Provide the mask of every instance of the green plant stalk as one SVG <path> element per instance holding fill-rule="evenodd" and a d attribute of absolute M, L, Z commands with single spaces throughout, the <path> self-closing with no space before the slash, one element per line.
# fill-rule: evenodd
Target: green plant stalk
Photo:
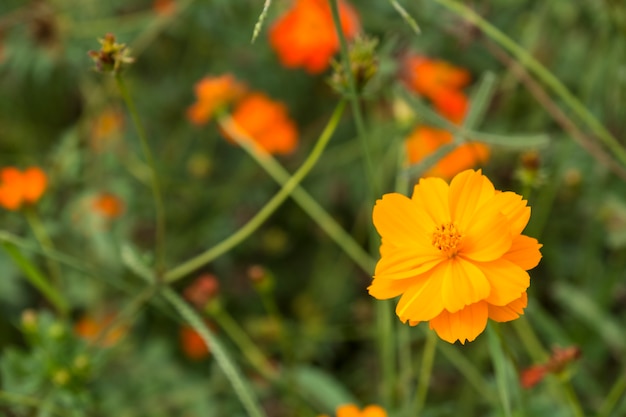
<path fill-rule="evenodd" d="M 416 393 L 414 410 L 416 415 L 420 416 L 426 400 L 430 383 L 435 356 L 438 337 L 434 331 L 431 330 L 426 332 L 426 342 L 422 354 L 422 359 L 419 374 L 419 378 Z"/>
<path fill-rule="evenodd" d="M 481 396 L 494 405 L 498 405 L 498 400 L 496 396 L 492 391 L 489 385 L 482 374 L 470 360 L 452 345 L 445 343 L 438 343 L 437 348 L 456 369 L 464 376 L 466 380 L 475 390 Z"/>
<path fill-rule="evenodd" d="M 12 244 L 7 242 L 3 242 L 2 245 L 5 250 L 21 270 L 32 285 L 39 290 L 44 297 L 51 303 L 58 312 L 60 314 L 64 316 L 68 314 L 69 310 L 69 306 L 67 302 L 54 286 L 50 284 L 43 273 L 31 262 L 26 258 L 22 254 L 17 247 Z"/>
<path fill-rule="evenodd" d="M 598 412 L 597 417 L 610 417 L 618 402 L 623 399 L 626 391 L 626 370 L 623 369 L 620 376 L 614 384 L 603 403 Z"/>
<path fill-rule="evenodd" d="M 495 329 L 492 323 L 488 323 L 487 329 L 486 329 L 490 354 L 495 373 L 497 390 L 499 395 L 500 404 L 506 417 L 512 417 L 511 404 L 511 394 L 509 391 L 509 381 L 507 377 L 507 372 L 506 365 L 507 359 L 502 346 L 500 338 Z"/>
<path fill-rule="evenodd" d="M 310 194 L 298 184 L 290 194 L 293 199 L 337 244 L 366 274 L 371 273 L 375 262 L 369 255 L 328 213 Z M 234 121 L 229 117 L 220 117 L 219 122 L 220 126 L 232 138 L 279 184 L 283 186 L 289 181 L 290 175 L 274 157 L 256 146 L 251 138 L 245 136 L 241 130 L 234 127 Z"/>
<path fill-rule="evenodd" d="M 115 74 L 115 78 L 118 88 L 129 111 L 138 135 L 143 154 L 149 167 L 151 172 L 150 179 L 150 184 L 154 200 L 156 216 L 156 241 L 155 246 L 157 278 L 159 279 L 165 263 L 165 212 L 161 190 L 159 183 L 155 162 L 147 140 L 145 130 L 122 76 L 119 72 Z"/>
<path fill-rule="evenodd" d="M 224 310 L 209 312 L 208 313 L 223 330 L 228 336 L 237 346 L 251 365 L 265 378 L 271 381 L 277 380 L 277 373 L 263 353 L 254 343 L 234 319 Z"/>
<path fill-rule="evenodd" d="M 271 0 L 265 0 L 263 8 L 261 13 L 258 18 L 253 30 L 253 34 L 251 39 L 251 43 L 254 43 L 260 32 L 262 28 L 264 22 L 266 18 L 271 4 Z"/>
<path fill-rule="evenodd" d="M 201 318 L 181 297 L 168 287 L 163 287 L 160 292 L 165 298 L 178 312 L 185 321 L 191 325 L 202 338 L 205 343 L 211 350 L 213 356 L 230 382 L 235 392 L 239 398 L 250 417 L 267 417 L 258 402 L 252 389 L 243 377 L 219 339 L 210 331 Z"/>
<path fill-rule="evenodd" d="M 394 8 L 417 35 L 421 34 L 421 30 L 419 26 L 413 17 L 407 12 L 405 8 L 400 5 L 396 0 L 388 0 Z"/>
<path fill-rule="evenodd" d="M 173 282 L 183 277 L 227 252 L 250 236 L 255 231 L 268 219 L 288 197 L 310 171 L 321 156 L 326 146 L 330 140 L 339 122 L 346 102 L 341 101 L 335 109 L 329 121 L 308 157 L 291 178 L 286 182 L 278 193 L 251 219 L 247 223 L 234 233 L 219 243 L 200 254 L 186 261 L 167 272 L 164 276 L 166 282 Z"/>
<path fill-rule="evenodd" d="M 34 206 L 28 206 L 24 211 L 25 216 L 37 240 L 41 246 L 46 262 L 52 283 L 59 285 L 61 274 L 58 264 L 49 256 L 49 253 L 53 252 L 55 248 Z"/>
<path fill-rule="evenodd" d="M 559 79 L 555 76 L 521 46 L 475 12 L 469 7 L 454 0 L 433 0 L 475 25 L 494 41 L 511 53 L 515 58 L 547 86 L 586 124 L 622 164 L 626 165 L 626 151 L 619 142 L 598 120 L 562 83 Z"/>

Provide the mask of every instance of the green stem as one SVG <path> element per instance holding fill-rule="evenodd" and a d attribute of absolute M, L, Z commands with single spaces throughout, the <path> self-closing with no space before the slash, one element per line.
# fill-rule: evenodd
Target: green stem
<path fill-rule="evenodd" d="M 626 165 L 626 151 L 619 142 L 598 120 L 583 104 L 580 100 L 571 93 L 564 84 L 521 46 L 479 15 L 469 7 L 454 0 L 433 0 L 444 7 L 474 24 L 493 40 L 508 51 L 523 65 L 555 93 L 594 133 L 622 164 Z"/>
<path fill-rule="evenodd" d="M 614 384 L 612 388 L 598 412 L 597 417 L 609 417 L 617 405 L 618 402 L 623 399 L 626 391 L 626 370 L 622 370 L 621 374 L 617 380 Z"/>
<path fill-rule="evenodd" d="M 64 316 L 68 314 L 69 310 L 69 306 L 67 302 L 51 283 L 46 278 L 44 274 L 31 262 L 26 258 L 22 254 L 17 247 L 12 244 L 7 242 L 2 242 L 3 247 L 16 264 L 22 271 L 31 284 L 40 291 L 45 298 L 50 302 L 59 313 Z"/>
<path fill-rule="evenodd" d="M 337 244 L 365 273 L 371 273 L 375 262 L 369 255 L 328 213 L 328 212 L 299 185 L 292 191 L 291 196 L 294 200 Z M 219 121 L 220 127 L 234 140 L 279 184 L 283 186 L 288 182 L 291 176 L 275 158 L 255 145 L 252 139 L 244 135 L 241 129 L 237 129 L 231 117 L 221 117 Z"/>
<path fill-rule="evenodd" d="M 215 359 L 230 382 L 235 392 L 239 398 L 250 417 L 264 417 L 266 416 L 254 394 L 253 390 L 242 376 L 240 371 L 228 354 L 218 337 L 212 333 L 202 320 L 200 316 L 178 295 L 168 287 L 161 288 L 161 293 L 166 299 L 191 326 L 196 330 L 210 349 Z"/>
<path fill-rule="evenodd" d="M 510 382 L 507 373 L 507 358 L 504 352 L 499 335 L 494 327 L 493 323 L 489 323 L 486 330 L 491 359 L 495 373 L 497 387 L 501 405 L 505 416 L 508 417 L 512 417 L 511 404 Z"/>
<path fill-rule="evenodd" d="M 372 202 L 379 193 L 378 183 L 375 176 L 369 148 L 368 138 L 363 120 L 363 116 L 360 106 L 356 82 L 352 69 L 347 41 L 342 29 L 338 0 L 329 0 L 334 24 L 340 45 L 340 50 L 344 67 L 348 80 L 348 86 L 350 93 L 349 98 L 357 132 L 357 135 L 360 141 L 362 149 L 362 154 L 365 161 L 366 171 L 369 187 L 369 198 Z"/>
<path fill-rule="evenodd" d="M 146 133 L 140 118 L 121 74 L 118 72 L 115 76 L 118 88 L 129 111 L 138 135 L 143 154 L 149 167 L 151 172 L 150 181 L 155 207 L 156 215 L 156 237 L 155 250 L 157 262 L 156 268 L 157 270 L 157 279 L 161 276 L 161 272 L 164 268 L 165 258 L 165 211 L 155 163 L 152 153 L 148 144 Z"/>
<path fill-rule="evenodd" d="M 61 273 L 58 264 L 48 255 L 55 250 L 54 246 L 37 212 L 35 207 L 29 206 L 24 211 L 27 220 L 37 240 L 41 246 L 52 282 L 58 285 L 60 282 Z"/>
<path fill-rule="evenodd" d="M 337 106 L 332 116 L 307 159 L 290 179 L 286 182 L 278 193 L 251 219 L 241 228 L 218 244 L 167 272 L 165 276 L 165 282 L 173 282 L 183 277 L 227 252 L 247 238 L 263 224 L 278 208 L 288 197 L 313 167 L 322 154 L 333 134 L 340 120 L 345 104 L 342 100 Z"/>
<path fill-rule="evenodd" d="M 426 331 L 426 343 L 424 347 L 419 375 L 419 379 L 416 392 L 415 405 L 414 409 L 415 411 L 415 415 L 420 415 L 425 403 L 432 373 L 438 337 L 434 331 Z"/>

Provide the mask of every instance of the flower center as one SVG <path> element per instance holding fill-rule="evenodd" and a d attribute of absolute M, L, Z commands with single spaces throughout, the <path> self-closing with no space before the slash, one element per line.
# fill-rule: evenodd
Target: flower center
<path fill-rule="evenodd" d="M 455 256 L 457 252 L 457 246 L 461 243 L 462 235 L 457 228 L 455 224 L 451 223 L 438 225 L 432 235 L 432 245 L 443 252 L 449 257 Z"/>

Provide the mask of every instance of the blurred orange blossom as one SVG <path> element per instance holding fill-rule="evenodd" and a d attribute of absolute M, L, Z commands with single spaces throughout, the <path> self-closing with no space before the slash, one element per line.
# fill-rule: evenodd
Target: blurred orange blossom
<path fill-rule="evenodd" d="M 486 162 L 489 157 L 490 151 L 488 146 L 484 144 L 475 142 L 468 142 L 460 145 L 448 153 L 424 173 L 425 177 L 431 176 L 440 177 L 447 180 L 463 170 L 474 167 L 479 164 Z M 453 137 L 450 132 L 443 130 L 424 126 L 420 126 L 414 130 L 406 140 L 407 156 L 410 164 L 414 164 L 419 162 L 431 155 L 442 146 L 453 142 Z"/>
<path fill-rule="evenodd" d="M 201 360 L 208 356 L 210 352 L 206 344 L 200 335 L 193 327 L 184 324 L 179 331 L 179 336 L 180 344 L 184 354 L 190 359 L 195 360 Z"/>
<path fill-rule="evenodd" d="M 270 43 L 278 55 L 282 65 L 288 68 L 297 68 L 301 67 L 312 74 L 320 73 L 329 67 L 331 57 L 339 50 L 339 40 L 334 25 L 330 7 L 327 0 L 295 0 L 292 8 L 276 21 L 270 30 L 269 37 Z M 348 3 L 339 0 L 339 11 L 342 30 L 346 39 L 352 39 L 359 30 L 359 21 L 356 12 Z"/>
<path fill-rule="evenodd" d="M 232 118 L 236 128 L 242 136 L 246 136 L 254 140 L 256 144 L 269 153 L 278 154 L 287 154 L 295 150 L 298 142 L 298 133 L 294 122 L 290 119 L 285 106 L 281 103 L 274 101 L 262 93 L 251 93 L 242 99 L 236 106 L 232 114 Z M 226 139 L 233 140 L 225 132 Z"/>
<path fill-rule="evenodd" d="M 112 324 L 115 318 L 114 314 L 109 313 L 100 316 L 90 315 L 84 315 L 75 323 L 74 328 L 75 333 L 82 338 L 90 342 L 98 341 L 100 346 L 105 347 L 110 347 L 118 343 L 121 338 L 128 332 L 128 326 L 122 325 L 113 328 L 100 340 L 102 333 L 108 326 Z"/>
<path fill-rule="evenodd" d="M 455 176 L 449 184 L 439 178 L 422 178 L 415 187 L 411 198 L 397 193 L 386 194 L 376 202 L 373 212 L 373 222 L 382 239 L 380 249 L 381 257 L 376 266 L 373 280 L 368 289 L 370 294 L 378 299 L 387 299 L 402 295 L 395 311 L 401 321 L 414 325 L 427 320 L 440 337 L 450 343 L 472 341 L 485 329 L 488 319 L 504 322 L 519 318 L 527 304 L 526 291 L 530 284 L 530 277 L 526 271 L 535 267 L 541 259 L 540 246 L 537 240 L 521 234 L 530 218 L 530 208 L 519 194 L 496 191 L 490 180 L 479 171 L 467 170 Z"/>
<path fill-rule="evenodd" d="M 200 125 L 206 124 L 220 108 L 229 104 L 238 98 L 242 96 L 245 91 L 245 87 L 237 81 L 232 74 L 226 74 L 219 76 L 207 76 L 197 82 L 194 88 L 197 101 L 187 109 L 187 117 L 193 124 Z"/>
<path fill-rule="evenodd" d="M 336 417 L 387 417 L 386 411 L 381 407 L 377 405 L 371 405 L 367 406 L 361 410 L 355 405 L 351 404 L 345 404 L 337 407 L 336 412 Z M 321 415 L 317 417 L 329 417 L 326 415 Z"/>
<path fill-rule="evenodd" d="M 0 206 L 10 210 L 19 210 L 23 204 L 34 204 L 41 198 L 47 186 L 47 176 L 39 167 L 31 167 L 22 172 L 14 167 L 5 167 L 0 172 Z"/>
<path fill-rule="evenodd" d="M 124 205 L 120 198 L 113 194 L 105 192 L 101 194 L 94 198 L 93 203 L 93 209 L 98 213 L 104 217 L 108 219 L 112 219 L 116 218 L 120 216 L 124 210 Z"/>

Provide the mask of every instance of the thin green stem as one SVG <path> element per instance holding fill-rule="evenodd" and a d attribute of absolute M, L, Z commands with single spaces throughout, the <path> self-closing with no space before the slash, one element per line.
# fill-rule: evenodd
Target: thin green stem
<path fill-rule="evenodd" d="M 167 272 L 165 276 L 165 282 L 173 282 L 183 277 L 227 252 L 247 238 L 263 224 L 281 205 L 310 171 L 321 156 L 326 146 L 330 140 L 339 122 L 345 105 L 343 100 L 337 106 L 329 121 L 308 157 L 292 177 L 286 182 L 278 193 L 251 219 L 241 228 L 218 244 Z"/>
<path fill-rule="evenodd" d="M 291 194 L 293 199 L 337 244 L 365 273 L 371 273 L 375 262 L 369 255 L 328 213 L 328 212 L 299 185 L 294 188 Z M 243 131 L 237 128 L 231 117 L 221 117 L 219 121 L 220 127 L 234 140 L 279 184 L 283 186 L 288 182 L 291 176 L 275 158 L 254 144 L 253 140 L 245 135 Z"/>
<path fill-rule="evenodd" d="M 157 173 L 155 162 L 147 140 L 145 130 L 123 78 L 120 73 L 116 73 L 115 77 L 118 88 L 125 102 L 137 131 L 142 151 L 151 171 L 150 180 L 150 185 L 152 190 L 156 214 L 156 239 L 155 248 L 157 263 L 157 279 L 159 278 L 164 267 L 165 261 L 165 213 L 162 195 Z"/>
<path fill-rule="evenodd" d="M 435 356 L 438 337 L 434 331 L 426 331 L 426 342 L 422 354 L 422 359 L 419 374 L 419 379 L 417 387 L 414 411 L 415 409 L 415 415 L 420 415 L 425 403 L 430 383 Z"/>
<path fill-rule="evenodd" d="M 59 285 L 61 274 L 58 264 L 48 255 L 55 250 L 54 246 L 34 206 L 28 206 L 24 211 L 27 220 L 37 240 L 42 248 L 52 283 Z"/>
<path fill-rule="evenodd" d="M 470 22 L 474 24 L 493 40 L 508 51 L 523 65 L 545 84 L 554 93 L 583 121 L 604 144 L 622 164 L 626 165 L 626 151 L 619 142 L 587 108 L 582 102 L 571 93 L 563 83 L 521 46 L 467 6 L 454 0 L 433 0 Z"/>
<path fill-rule="evenodd" d="M 597 417 L 609 417 L 617 405 L 618 402 L 623 399 L 626 392 L 626 370 L 622 370 L 620 375 L 607 396 L 598 412 Z"/>
<path fill-rule="evenodd" d="M 69 306 L 67 302 L 52 284 L 48 281 L 46 277 L 31 261 L 24 257 L 18 248 L 14 245 L 7 242 L 3 242 L 2 245 L 5 250 L 24 274 L 28 280 L 50 303 L 59 313 L 64 316 L 68 314 L 69 310 Z"/>
<path fill-rule="evenodd" d="M 357 132 L 357 135 L 361 144 L 363 157 L 365 161 L 366 171 L 369 187 L 369 194 L 368 198 L 373 201 L 375 197 L 379 194 L 379 188 L 374 171 L 369 148 L 368 137 L 363 120 L 362 110 L 361 110 L 356 82 L 352 69 L 349 52 L 348 44 L 342 29 L 338 0 L 329 0 L 334 24 L 340 45 L 340 50 L 343 62 L 344 68 L 348 78 L 349 98 Z"/>
<path fill-rule="evenodd" d="M 505 416 L 508 417 L 512 417 L 510 383 L 507 368 L 507 359 L 499 335 L 493 325 L 493 323 L 489 323 L 486 330 L 490 354 L 495 373 L 496 383 L 501 405 Z"/>

